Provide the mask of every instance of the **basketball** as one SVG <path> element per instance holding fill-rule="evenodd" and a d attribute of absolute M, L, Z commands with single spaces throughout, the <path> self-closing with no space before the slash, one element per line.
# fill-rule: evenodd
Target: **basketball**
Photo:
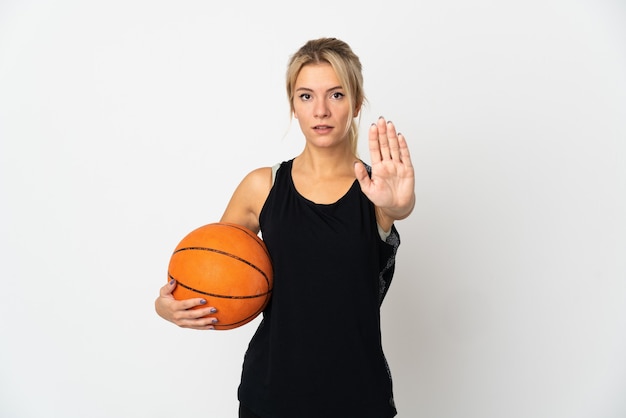
<path fill-rule="evenodd" d="M 214 325 L 216 330 L 226 330 L 239 327 L 255 319 L 265 308 L 271 296 L 273 284 L 273 270 L 270 257 L 265 244 L 259 236 L 252 231 L 240 225 L 227 223 L 212 223 L 193 230 L 181 240 L 171 256 L 168 268 L 169 280 L 174 279 L 178 283 L 173 292 L 174 298 L 178 300 L 200 297 L 206 299 L 207 304 L 195 308 L 214 306 L 217 310 L 216 316 L 220 321 Z"/>

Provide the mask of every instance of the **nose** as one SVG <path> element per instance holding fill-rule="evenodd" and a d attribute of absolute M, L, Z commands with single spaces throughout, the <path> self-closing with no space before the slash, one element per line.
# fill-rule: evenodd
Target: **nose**
<path fill-rule="evenodd" d="M 329 117 L 330 113 L 329 107 L 326 101 L 324 100 L 318 100 L 316 103 L 314 110 L 314 115 L 316 118 L 323 119 Z"/>

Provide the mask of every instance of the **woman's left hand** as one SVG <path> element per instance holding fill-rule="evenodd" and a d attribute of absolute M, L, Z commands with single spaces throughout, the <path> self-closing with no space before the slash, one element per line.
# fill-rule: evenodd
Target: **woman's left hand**
<path fill-rule="evenodd" d="M 371 125 L 369 131 L 369 144 L 372 172 L 370 178 L 365 167 L 361 162 L 355 164 L 355 174 L 363 192 L 390 221 L 406 218 L 412 212 L 415 202 L 415 181 L 414 172 L 407 143 L 403 135 L 397 133 L 393 123 L 380 117 L 377 123 Z"/>

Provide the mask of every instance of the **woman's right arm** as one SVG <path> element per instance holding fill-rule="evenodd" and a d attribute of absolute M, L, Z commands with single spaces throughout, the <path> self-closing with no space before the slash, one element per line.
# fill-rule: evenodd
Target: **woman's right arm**
<path fill-rule="evenodd" d="M 271 167 L 263 167 L 255 170 L 251 172 L 244 178 L 235 191 L 220 221 L 221 222 L 233 223 L 241 225 L 256 233 L 260 231 L 259 217 L 262 208 L 266 200 L 272 185 L 272 178 Z"/>
<path fill-rule="evenodd" d="M 246 176 L 236 189 L 220 221 L 242 225 L 256 233 L 260 231 L 259 218 L 260 212 L 272 186 L 271 167 L 265 167 L 253 171 Z M 192 308 L 206 305 L 207 301 L 201 298 L 195 298 L 183 300 L 176 300 L 172 293 L 177 285 L 175 281 L 171 281 L 160 288 L 159 295 L 155 301 L 155 309 L 159 316 L 181 327 L 202 330 L 214 329 L 213 325 L 219 320 L 219 313 L 211 306 L 193 309 Z"/>

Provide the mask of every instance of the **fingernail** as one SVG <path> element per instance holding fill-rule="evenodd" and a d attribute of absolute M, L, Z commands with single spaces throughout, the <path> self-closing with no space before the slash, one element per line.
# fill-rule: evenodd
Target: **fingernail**
<path fill-rule="evenodd" d="M 171 285 L 173 285 L 175 281 L 174 279 L 171 279 L 169 283 Z"/>
<path fill-rule="evenodd" d="M 211 308 L 210 311 L 212 313 L 216 313 L 217 311 L 217 309 L 215 308 Z"/>
<path fill-rule="evenodd" d="M 391 124 L 393 122 L 391 121 L 387 121 L 387 124 Z"/>
<path fill-rule="evenodd" d="M 212 326 L 211 326 L 207 329 L 212 330 L 216 329 Z"/>
<path fill-rule="evenodd" d="M 214 318 L 212 319 L 212 323 L 214 323 L 214 324 L 218 322 L 218 319 Z"/>
<path fill-rule="evenodd" d="M 203 299 L 200 301 L 200 305 L 201 304 L 203 305 L 207 303 L 207 301 Z"/>
<path fill-rule="evenodd" d="M 384 119 L 384 117 L 383 116 L 379 116 L 379 119 Z"/>

